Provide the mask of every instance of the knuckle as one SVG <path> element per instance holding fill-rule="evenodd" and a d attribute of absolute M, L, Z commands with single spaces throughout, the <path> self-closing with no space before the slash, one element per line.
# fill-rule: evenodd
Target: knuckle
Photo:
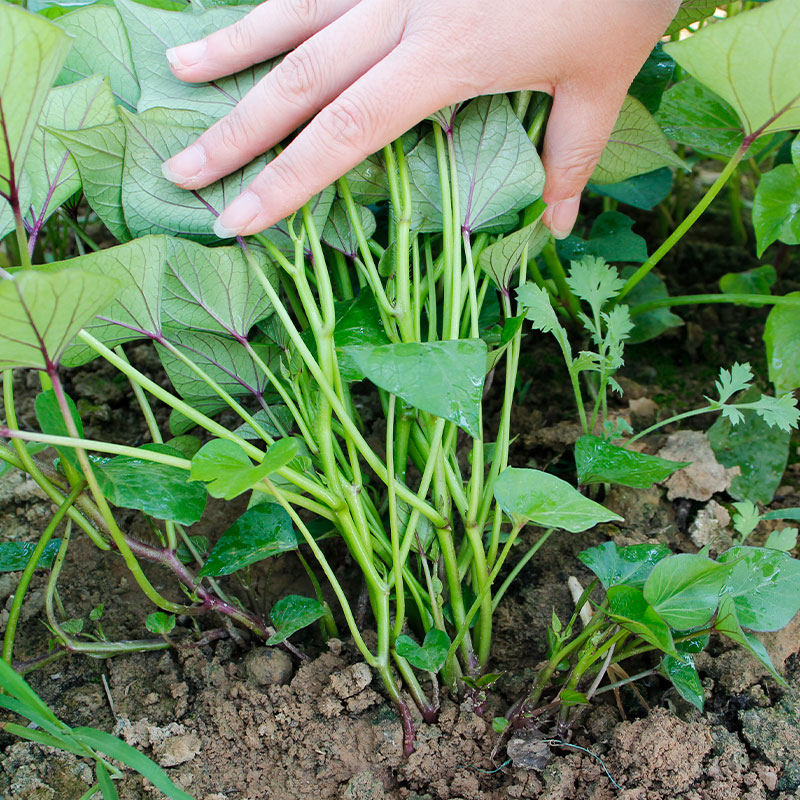
<path fill-rule="evenodd" d="M 286 99 L 291 101 L 301 99 L 307 102 L 315 96 L 320 85 L 319 72 L 315 58 L 309 49 L 299 49 L 290 53 L 283 59 L 276 72 L 275 78 L 277 82 L 278 89 Z"/>
<path fill-rule="evenodd" d="M 300 25 L 304 28 L 314 25 L 319 15 L 319 0 L 289 0 L 286 4 L 286 11 L 293 22 Z"/>
<path fill-rule="evenodd" d="M 575 147 L 569 152 L 565 154 L 558 168 L 564 178 L 580 180 L 591 174 L 598 162 L 605 146 L 605 141 L 597 140 L 583 143 Z"/>
<path fill-rule="evenodd" d="M 236 150 L 241 148 L 243 144 L 249 137 L 250 131 L 241 112 L 235 110 L 220 120 L 215 126 L 213 130 L 214 136 L 214 145 L 224 150 Z"/>
<path fill-rule="evenodd" d="M 307 177 L 302 176 L 290 159 L 279 157 L 270 163 L 266 171 L 256 178 L 251 186 L 256 192 L 276 193 L 296 207 L 300 207 L 308 198 L 312 192 L 306 190 Z M 266 172 L 270 173 L 268 179 L 264 177 Z"/>
<path fill-rule="evenodd" d="M 256 34 L 254 26 L 248 15 L 232 25 L 228 30 L 228 37 L 230 46 L 234 52 L 250 52 L 256 47 Z"/>
<path fill-rule="evenodd" d="M 330 142 L 349 148 L 362 150 L 369 136 L 370 131 L 376 127 L 373 116 L 362 102 L 350 97 L 340 97 L 320 114 L 318 118 L 322 132 Z"/>

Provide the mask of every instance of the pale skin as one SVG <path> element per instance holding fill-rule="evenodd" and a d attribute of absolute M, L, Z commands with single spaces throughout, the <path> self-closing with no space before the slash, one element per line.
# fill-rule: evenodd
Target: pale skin
<path fill-rule="evenodd" d="M 558 239 L 568 236 L 576 220 L 582 192 L 606 144 L 631 81 L 677 11 L 679 0 L 267 0 L 235 24 L 198 41 L 170 49 L 166 54 L 175 77 L 188 82 L 206 82 L 284 53 L 289 54 L 225 117 L 162 166 L 166 178 L 187 189 L 200 189 L 254 159 L 305 123 L 301 133 L 219 214 L 214 231 L 223 238 L 259 232 L 284 218 L 355 165 L 440 108 L 482 95 L 534 89 L 554 96 L 542 151 L 546 175 L 544 221 Z"/>

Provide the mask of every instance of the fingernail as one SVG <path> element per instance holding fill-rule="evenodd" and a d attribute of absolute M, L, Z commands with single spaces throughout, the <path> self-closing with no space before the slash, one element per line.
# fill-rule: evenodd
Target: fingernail
<path fill-rule="evenodd" d="M 581 197 L 580 192 L 570 197 L 557 203 L 551 207 L 550 222 L 550 229 L 554 238 L 559 240 L 567 238 L 570 234 L 573 228 L 577 218 Z"/>
<path fill-rule="evenodd" d="M 166 53 L 166 57 L 171 67 L 179 69 L 193 66 L 200 62 L 205 56 L 207 47 L 205 41 L 201 40 L 172 48 L 167 49 Z"/>
<path fill-rule="evenodd" d="M 205 151 L 201 145 L 193 144 L 161 165 L 162 175 L 168 180 L 175 183 L 182 183 L 198 176 L 207 162 Z"/>
<path fill-rule="evenodd" d="M 228 206 L 217 219 L 213 227 L 214 233 L 220 238 L 231 238 L 238 235 L 261 213 L 262 207 L 259 197 L 251 191 L 245 191 Z"/>

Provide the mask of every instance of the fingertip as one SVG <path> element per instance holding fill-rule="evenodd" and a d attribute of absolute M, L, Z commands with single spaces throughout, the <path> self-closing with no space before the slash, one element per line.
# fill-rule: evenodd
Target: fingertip
<path fill-rule="evenodd" d="M 182 71 L 193 67 L 199 64 L 205 57 L 207 50 L 207 44 L 205 40 L 202 40 L 166 49 L 166 57 L 170 67 L 174 71 Z"/>
<path fill-rule="evenodd" d="M 577 220 L 581 197 L 581 192 L 548 206 L 543 217 L 544 223 L 550 230 L 554 238 L 560 240 L 566 239 L 571 233 Z"/>
<path fill-rule="evenodd" d="M 221 238 L 233 238 L 240 235 L 249 235 L 264 229 L 267 225 L 261 225 L 258 220 L 263 214 L 263 207 L 260 197 L 254 192 L 250 190 L 245 190 L 226 207 L 216 220 L 213 228 L 216 235 Z"/>

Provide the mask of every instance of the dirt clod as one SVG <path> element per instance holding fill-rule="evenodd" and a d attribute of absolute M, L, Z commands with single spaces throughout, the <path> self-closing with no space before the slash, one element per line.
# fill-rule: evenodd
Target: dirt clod
<path fill-rule="evenodd" d="M 281 685 L 288 683 L 292 676 L 293 668 L 290 656 L 286 653 L 275 648 L 260 647 L 253 650 L 247 655 L 244 661 L 244 666 L 249 678 L 258 686 Z"/>

